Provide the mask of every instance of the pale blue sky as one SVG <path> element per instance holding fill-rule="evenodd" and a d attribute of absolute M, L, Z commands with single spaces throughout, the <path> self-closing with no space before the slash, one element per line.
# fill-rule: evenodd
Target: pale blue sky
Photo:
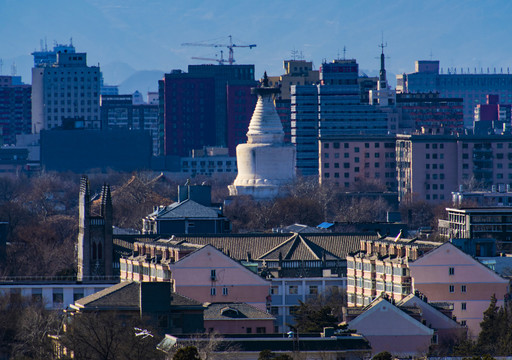
<path fill-rule="evenodd" d="M 23 76 L 24 81 L 30 83 L 31 52 L 40 47 L 40 40 L 46 38 L 50 48 L 54 41 L 66 44 L 71 36 L 78 51 L 87 52 L 89 64 L 107 65 L 122 61 L 137 70 L 161 70 L 166 72 L 176 68 L 186 69 L 187 65 L 201 63 L 190 58 L 194 56 L 214 58 L 219 49 L 203 47 L 182 47 L 180 43 L 206 41 L 227 43 L 230 33 L 238 44 L 258 44 L 254 49 L 235 49 L 235 58 L 239 64 L 255 63 L 258 77 L 266 70 L 271 75 L 282 74 L 282 60 L 291 57 L 291 50 L 301 51 L 305 60 L 312 60 L 317 69 L 323 59 L 331 60 L 343 54 L 343 46 L 347 47 L 347 57 L 356 58 L 363 70 L 374 72 L 380 67 L 378 58 L 382 32 L 388 45 L 386 49 L 388 71 L 392 73 L 412 72 L 417 59 L 440 59 L 441 67 L 488 68 L 512 68 L 512 50 L 510 43 L 512 32 L 512 2 L 507 0 L 475 1 L 470 0 L 380 1 L 360 0 L 290 1 L 264 0 L 260 1 L 230 0 L 223 1 L 205 0 L 110 0 L 0 0 L 0 57 L 3 61 L 3 74 L 10 73 L 11 63 L 16 60 L 18 74 Z"/>

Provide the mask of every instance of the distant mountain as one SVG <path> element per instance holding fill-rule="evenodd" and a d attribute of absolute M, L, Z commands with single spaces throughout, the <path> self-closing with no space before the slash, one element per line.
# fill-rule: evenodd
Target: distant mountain
<path fill-rule="evenodd" d="M 154 70 L 145 70 L 141 71 L 137 71 L 125 80 L 119 84 L 119 94 L 131 94 L 137 90 L 142 93 L 145 97 L 148 91 L 154 92 L 158 91 L 158 80 L 162 79 L 164 75 L 164 71 Z"/>
<path fill-rule="evenodd" d="M 103 75 L 105 84 L 112 85 L 118 85 L 137 72 L 133 67 L 126 63 L 117 61 L 119 62 L 114 62 L 104 65 L 100 65 L 100 69 Z"/>

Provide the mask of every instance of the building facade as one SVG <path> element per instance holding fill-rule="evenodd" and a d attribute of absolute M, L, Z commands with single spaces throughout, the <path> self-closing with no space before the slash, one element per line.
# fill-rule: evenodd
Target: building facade
<path fill-rule="evenodd" d="M 440 244 L 421 240 L 400 239 L 400 234 L 395 238 L 387 238 L 376 240 L 361 240 L 361 250 L 352 254 L 347 257 L 347 303 L 349 307 L 366 306 L 381 295 L 385 294 L 392 300 L 397 302 L 402 300 L 413 291 L 409 263 L 417 258 L 422 254 Z"/>
<path fill-rule="evenodd" d="M 397 135 L 396 149 L 397 159 L 397 174 L 399 197 L 400 201 L 410 201 L 416 198 L 432 202 L 451 200 L 451 192 L 456 191 L 460 185 L 470 185 L 490 189 L 493 185 L 508 184 L 512 181 L 512 155 L 508 153 L 512 146 L 512 135 L 463 135 L 459 134 L 447 135 L 420 135 Z"/>
<path fill-rule="evenodd" d="M 56 50 L 56 63 L 41 62 L 32 69 L 32 133 L 38 133 L 42 130 L 51 129 L 62 126 L 68 118 L 80 122 L 84 128 L 101 129 L 100 112 L 100 69 L 96 66 L 87 67 L 86 53 L 79 53 Z"/>
<path fill-rule="evenodd" d="M 497 73 L 495 68 L 492 74 L 488 68 L 485 74 L 482 68 L 478 73 L 476 67 L 473 71 L 461 69 L 458 73 L 456 68 L 449 69 L 443 74 L 439 67 L 440 64 L 438 60 L 420 60 L 415 62 L 415 72 L 407 74 L 397 75 L 397 91 L 404 93 L 421 93 L 438 92 L 441 97 L 452 98 L 462 98 L 464 105 L 463 111 L 464 115 L 464 126 L 468 128 L 472 126 L 475 106 L 479 104 L 485 104 L 487 94 L 497 94 L 503 102 L 508 104 L 512 103 L 512 74 Z"/>
<path fill-rule="evenodd" d="M 321 137 L 319 141 L 319 179 L 320 183 L 327 182 L 334 182 L 336 185 L 348 188 L 359 181 L 370 180 L 376 180 L 384 185 L 391 191 L 396 191 L 397 187 L 396 178 L 396 171 L 395 148 L 396 137 L 392 135 L 344 135 L 334 136 L 329 136 Z"/>
<path fill-rule="evenodd" d="M 361 90 L 359 84 L 358 63 L 354 60 L 335 60 L 331 63 L 323 63 L 320 69 L 320 85 L 292 85 L 291 90 L 291 139 L 297 150 L 297 171 L 303 175 L 318 175 L 318 139 L 327 136 L 333 136 L 355 134 L 388 134 L 388 115 L 376 106 L 361 103 Z"/>
<path fill-rule="evenodd" d="M 161 122 L 164 132 L 164 155 L 172 155 L 187 156 L 191 150 L 207 146 L 231 147 L 232 154 L 237 143 L 243 139 L 243 135 L 236 132 L 236 126 L 241 127 L 248 124 L 253 110 L 255 101 L 251 100 L 250 89 L 255 85 L 254 74 L 254 65 L 232 65 L 228 66 L 212 65 L 189 65 L 187 73 L 177 70 L 165 75 L 163 80 L 159 81 L 160 107 Z M 229 126 L 235 126 L 234 132 L 228 133 Z"/>
<path fill-rule="evenodd" d="M 115 95 L 101 95 L 100 104 L 102 129 L 118 129 L 145 130 L 149 132 L 152 139 L 152 152 L 154 156 L 160 155 L 159 115 L 159 108 L 158 104 L 134 104 L 133 95 Z"/>
<path fill-rule="evenodd" d="M 480 323 L 483 319 L 483 313 L 489 306 L 492 295 L 497 296 L 497 306 L 503 306 L 505 297 L 509 294 L 509 280 L 504 278 L 449 242 L 442 245 L 425 254 L 409 264 L 414 289 L 425 295 L 430 302 L 441 302 L 453 304 L 453 314 L 460 324 L 467 327 L 470 336 L 477 337 L 480 331 Z"/>
<path fill-rule="evenodd" d="M 13 76 L 0 76 L 0 125 L 2 145 L 16 145 L 16 135 L 31 133 L 31 86 L 22 83 L 21 78 Z"/>

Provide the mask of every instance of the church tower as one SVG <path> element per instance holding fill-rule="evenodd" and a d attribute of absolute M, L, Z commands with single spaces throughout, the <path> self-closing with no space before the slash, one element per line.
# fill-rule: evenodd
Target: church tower
<path fill-rule="evenodd" d="M 105 184 L 102 189 L 100 210 L 100 214 L 92 214 L 89 183 L 87 176 L 82 176 L 80 185 L 79 202 L 79 229 L 77 254 L 78 266 L 77 281 L 86 281 L 90 279 L 105 277 L 113 275 L 113 213 L 110 186 Z"/>

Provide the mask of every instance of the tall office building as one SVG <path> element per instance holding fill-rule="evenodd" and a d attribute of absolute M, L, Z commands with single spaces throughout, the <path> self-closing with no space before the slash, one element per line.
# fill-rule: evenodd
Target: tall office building
<path fill-rule="evenodd" d="M 164 131 L 164 155 L 188 156 L 191 150 L 208 146 L 229 147 L 230 154 L 234 154 L 237 144 L 246 140 L 239 132 L 247 128 L 257 99 L 250 92 L 250 88 L 255 86 L 254 73 L 254 65 L 189 65 L 187 73 L 177 70 L 165 75 L 163 80 L 159 81 L 159 90 L 161 98 L 161 106 L 160 113 L 163 117 Z M 236 131 L 229 131 L 232 127 Z"/>
<path fill-rule="evenodd" d="M 361 90 L 359 84 L 358 64 L 355 60 L 335 60 L 330 63 L 323 63 L 320 69 L 320 85 L 292 85 L 291 90 L 291 129 L 292 143 L 296 144 L 297 154 L 297 172 L 303 175 L 318 175 L 319 159 L 319 147 L 318 139 L 327 136 L 358 134 L 386 134 L 388 130 L 388 115 L 376 106 L 361 103 Z"/>
<path fill-rule="evenodd" d="M 160 151 L 159 124 L 159 111 L 158 98 L 153 99 L 154 104 L 136 103 L 133 95 L 101 95 L 101 124 L 102 129 L 118 129 L 141 130 L 146 130 L 150 132 L 153 144 L 153 155 L 158 157 L 161 153 Z"/>
<path fill-rule="evenodd" d="M 16 135 L 31 133 L 31 86 L 22 83 L 21 78 L 12 76 L 0 76 L 0 136 L 2 144 L 12 145 L 16 143 Z"/>
<path fill-rule="evenodd" d="M 487 94 L 498 94 L 504 103 L 512 103 L 512 74 L 497 73 L 495 68 L 492 73 L 488 68 L 486 73 L 482 69 L 478 74 L 475 68 L 472 73 L 468 68 L 465 72 L 462 68 L 457 74 L 457 69 L 450 69 L 446 74 L 440 73 L 439 60 L 423 60 L 415 62 L 415 73 L 397 75 L 397 91 L 404 93 L 413 93 L 420 92 L 424 93 L 433 92 L 438 92 L 441 97 L 452 98 L 463 98 L 464 102 L 464 126 L 470 128 L 473 124 L 473 119 L 475 106 L 479 104 L 485 104 Z"/>
<path fill-rule="evenodd" d="M 43 130 L 60 127 L 68 120 L 72 120 L 86 128 L 101 128 L 99 99 L 100 93 L 100 68 L 95 66 L 89 67 L 86 62 L 86 53 L 75 53 L 74 47 L 62 49 L 55 47 L 53 52 L 48 52 L 43 55 L 34 53 L 35 66 L 32 70 L 32 133 L 38 133 Z M 55 54 L 55 62 L 52 61 Z"/>

